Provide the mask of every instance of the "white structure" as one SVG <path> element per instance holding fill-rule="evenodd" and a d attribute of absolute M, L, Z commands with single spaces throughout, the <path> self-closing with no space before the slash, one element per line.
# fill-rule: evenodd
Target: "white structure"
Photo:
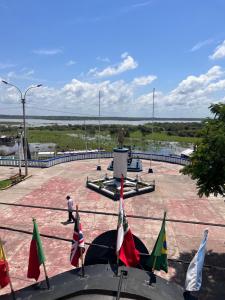
<path fill-rule="evenodd" d="M 124 178 L 128 177 L 127 176 L 127 165 L 128 153 L 128 149 L 126 148 L 114 148 L 113 153 L 114 153 L 113 166 L 113 177 L 116 179 L 120 179 L 123 174 Z"/>
<path fill-rule="evenodd" d="M 181 152 L 180 156 L 183 158 L 189 158 L 191 156 L 194 151 L 193 149 L 188 149 L 184 150 L 183 152 Z"/>

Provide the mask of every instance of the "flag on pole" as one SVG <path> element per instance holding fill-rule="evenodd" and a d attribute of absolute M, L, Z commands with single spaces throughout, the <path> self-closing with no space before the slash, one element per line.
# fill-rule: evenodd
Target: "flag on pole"
<path fill-rule="evenodd" d="M 147 264 L 153 271 L 156 270 L 162 270 L 166 272 L 167 274 L 168 270 L 167 251 L 166 232 L 165 228 L 166 216 L 166 212 L 164 212 L 164 217 L 160 231 L 156 242 L 152 252 L 148 260 L 147 259 Z"/>
<path fill-rule="evenodd" d="M 27 277 L 29 278 L 33 278 L 37 281 L 39 277 L 40 273 L 40 265 L 45 263 L 45 258 L 38 228 L 37 224 L 35 219 L 33 219 L 33 234 L 32 239 L 30 244 L 30 248 L 29 259 Z"/>
<path fill-rule="evenodd" d="M 198 250 L 191 262 L 188 268 L 186 276 L 185 286 L 185 290 L 188 291 L 199 291 L 201 287 L 202 279 L 202 272 L 203 268 L 207 242 L 208 236 L 208 231 L 207 228 L 204 232 L 204 235 L 202 241 Z"/>
<path fill-rule="evenodd" d="M 10 283 L 9 273 L 8 272 L 8 262 L 7 262 L 3 247 L 1 240 L 0 241 L 0 289 L 5 287 L 6 286 Z"/>
<path fill-rule="evenodd" d="M 81 256 L 81 255 L 85 250 L 84 240 L 81 223 L 80 222 L 80 218 L 78 212 L 78 208 L 76 211 L 76 217 L 74 225 L 74 229 L 73 236 L 71 252 L 70 257 L 70 261 L 73 266 L 78 267 L 79 263 L 79 259 Z"/>
<path fill-rule="evenodd" d="M 127 266 L 135 266 L 139 264 L 140 260 L 140 255 L 139 251 L 135 248 L 135 245 L 132 234 L 127 221 L 124 210 L 123 195 L 124 179 L 122 175 L 121 180 L 120 198 L 119 209 L 118 224 L 117 239 L 117 243 L 116 250 L 118 258 Z"/>

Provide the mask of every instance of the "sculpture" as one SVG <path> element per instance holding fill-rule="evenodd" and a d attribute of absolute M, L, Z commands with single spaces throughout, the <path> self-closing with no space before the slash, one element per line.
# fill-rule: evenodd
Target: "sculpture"
<path fill-rule="evenodd" d="M 124 128 L 122 128 L 119 130 L 118 137 L 119 148 L 123 148 L 124 139 L 125 137 L 125 133 Z"/>

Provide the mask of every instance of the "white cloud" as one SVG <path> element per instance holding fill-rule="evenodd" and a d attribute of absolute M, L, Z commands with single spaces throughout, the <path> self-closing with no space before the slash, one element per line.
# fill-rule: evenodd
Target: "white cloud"
<path fill-rule="evenodd" d="M 1 63 L 0 61 L 0 69 L 5 69 L 15 67 L 15 64 L 7 63 Z"/>
<path fill-rule="evenodd" d="M 198 50 L 207 45 L 211 44 L 213 41 L 213 39 L 206 39 L 208 40 L 201 41 L 194 45 L 190 50 L 192 52 L 194 52 Z"/>
<path fill-rule="evenodd" d="M 213 60 L 220 59 L 225 57 L 225 39 L 221 44 L 217 46 L 212 55 L 209 56 L 209 58 Z"/>
<path fill-rule="evenodd" d="M 69 60 L 66 64 L 66 66 L 71 66 L 76 64 L 76 62 L 72 60 Z"/>
<path fill-rule="evenodd" d="M 123 61 L 113 66 L 109 66 L 104 69 L 101 71 L 97 71 L 97 69 L 96 68 L 89 70 L 89 72 L 88 73 L 93 75 L 97 77 L 108 77 L 117 75 L 127 71 L 130 70 L 137 68 L 138 64 L 138 63 L 126 52 L 122 54 L 121 57 L 123 60 Z"/>
<path fill-rule="evenodd" d="M 128 52 L 125 52 L 121 54 L 121 58 L 124 59 L 129 55 Z"/>
<path fill-rule="evenodd" d="M 120 14 L 125 14 L 136 10 L 137 9 L 149 6 L 151 3 L 152 5 L 152 1 L 143 1 L 141 2 L 139 1 L 135 3 L 128 6 L 123 7 L 120 11 Z"/>
<path fill-rule="evenodd" d="M 151 1 L 146 1 L 144 2 L 139 2 L 130 6 L 133 8 L 136 8 L 148 6 L 153 2 Z"/>
<path fill-rule="evenodd" d="M 139 86 L 143 86 L 151 84 L 153 81 L 157 79 L 157 76 L 153 75 L 150 75 L 146 76 L 138 77 L 133 80 L 133 84 Z"/>
<path fill-rule="evenodd" d="M 197 76 L 192 75 L 181 81 L 178 86 L 166 95 L 164 95 L 161 99 L 164 105 L 175 106 L 173 107 L 180 106 L 188 107 L 195 106 L 199 107 L 210 104 L 215 96 L 212 92 L 219 91 L 223 92 L 224 86 L 224 80 L 220 80 L 224 76 L 224 72 L 220 66 L 215 66 L 211 68 L 204 74 Z"/>
<path fill-rule="evenodd" d="M 61 54 L 63 52 L 62 49 L 58 48 L 54 48 L 56 49 L 41 49 L 33 50 L 33 53 L 39 55 L 53 56 L 54 55 Z"/>
<path fill-rule="evenodd" d="M 97 58 L 96 56 L 96 60 L 107 63 L 110 63 L 110 59 L 107 57 L 102 57 L 98 56 Z"/>
<path fill-rule="evenodd" d="M 65 84 L 60 88 L 46 87 L 39 89 L 35 89 L 29 95 L 29 100 L 27 103 L 27 114 L 37 114 L 41 115 L 46 114 L 61 115 L 65 114 L 69 115 L 73 114 L 92 115 L 98 116 L 98 94 L 101 89 L 101 111 L 103 116 L 147 116 L 151 115 L 152 107 L 152 89 L 149 88 L 147 92 L 143 92 L 142 86 L 150 84 L 157 77 L 154 75 L 136 77 L 128 82 L 121 80 L 112 81 L 110 80 L 103 80 L 95 82 L 90 82 L 86 80 L 79 80 L 76 78 Z M 198 75 L 189 75 L 178 83 L 176 87 L 166 93 L 156 89 L 155 96 L 155 102 L 156 116 L 178 116 L 176 117 L 199 116 L 208 113 L 208 106 L 212 103 L 225 100 L 225 77 L 224 70 L 219 66 L 214 66 L 206 72 Z M 7 102 L 18 103 L 18 95 L 14 89 L 7 89 L 4 85 L 0 85 L 0 100 L 1 112 Z M 25 70 L 31 73 L 32 70 Z"/>

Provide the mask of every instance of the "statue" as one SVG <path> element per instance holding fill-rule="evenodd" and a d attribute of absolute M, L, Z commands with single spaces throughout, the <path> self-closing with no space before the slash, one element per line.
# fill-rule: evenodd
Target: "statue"
<path fill-rule="evenodd" d="M 125 133 L 124 128 L 123 128 L 119 130 L 118 137 L 119 148 L 123 148 L 124 139 Z"/>

